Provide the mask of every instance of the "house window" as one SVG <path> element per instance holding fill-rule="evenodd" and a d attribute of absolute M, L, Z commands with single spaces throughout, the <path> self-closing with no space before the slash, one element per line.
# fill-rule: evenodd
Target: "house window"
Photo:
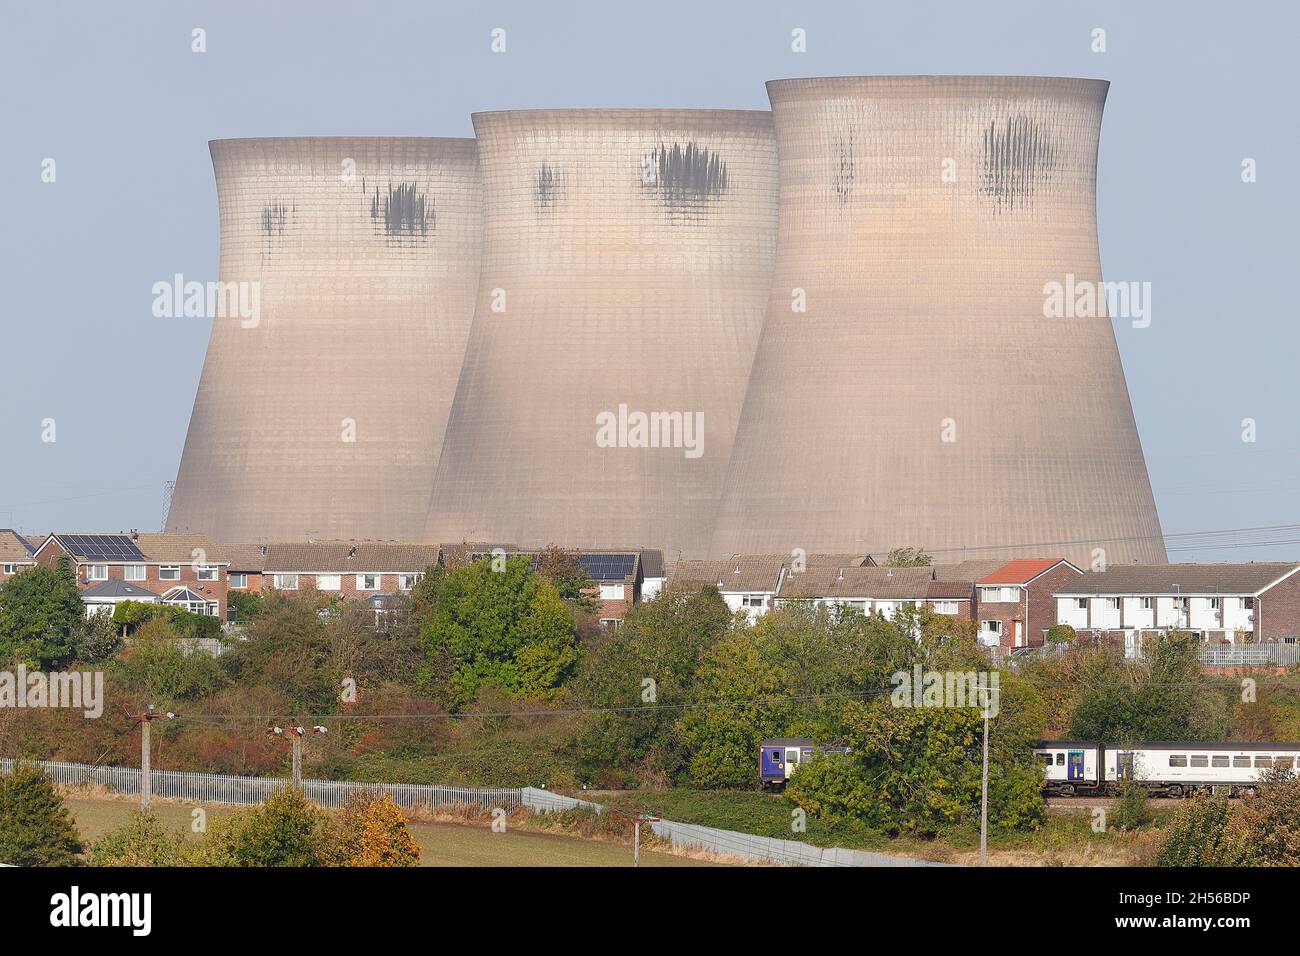
<path fill-rule="evenodd" d="M 273 588 L 279 590 L 298 590 L 298 575 L 294 574 L 274 574 L 272 578 L 273 584 Z"/>
<path fill-rule="evenodd" d="M 600 600 L 605 601 L 622 600 L 624 597 L 624 587 L 622 584 L 612 585 L 601 584 L 599 588 Z"/>
<path fill-rule="evenodd" d="M 1213 610 L 1221 610 L 1222 606 L 1222 598 L 1210 598 L 1210 608 Z"/>
<path fill-rule="evenodd" d="M 742 597 L 742 607 L 761 608 L 765 606 L 765 596 L 760 594 L 747 594 Z"/>
<path fill-rule="evenodd" d="M 356 577 L 356 586 L 358 590 L 365 591 L 376 591 L 380 589 L 380 584 L 381 576 L 377 574 L 358 574 Z"/>
<path fill-rule="evenodd" d="M 146 578 L 146 568 L 142 565 L 124 565 L 124 581 L 144 581 Z"/>
<path fill-rule="evenodd" d="M 214 565 L 198 565 L 196 572 L 198 581 L 218 581 L 218 567 Z"/>
<path fill-rule="evenodd" d="M 1255 601 L 1254 597 L 1246 597 L 1242 599 L 1243 601 L 1243 608 L 1249 610 L 1253 609 L 1255 605 Z"/>
<path fill-rule="evenodd" d="M 958 601 L 934 601 L 933 608 L 936 613 L 954 615 L 959 612 Z"/>
<path fill-rule="evenodd" d="M 1107 605 L 1110 610 L 1118 611 L 1120 608 L 1120 598 L 1106 598 Z"/>
<path fill-rule="evenodd" d="M 180 581 L 180 571 L 179 566 L 160 566 L 159 571 L 159 581 Z"/>
<path fill-rule="evenodd" d="M 986 620 L 981 623 L 981 629 L 986 632 L 998 635 L 1001 635 L 1003 628 L 1003 623 L 998 620 Z"/>
<path fill-rule="evenodd" d="M 341 591 L 341 575 L 335 574 L 321 574 L 316 576 L 316 589 L 319 591 Z"/>
<path fill-rule="evenodd" d="M 236 572 L 228 575 L 230 589 L 246 589 L 248 585 L 248 574 Z"/>
<path fill-rule="evenodd" d="M 5 564 L 2 566 L 0 566 L 0 570 L 6 575 L 11 575 L 15 573 L 15 564 Z"/>
<path fill-rule="evenodd" d="M 1077 609 L 1086 611 L 1088 607 L 1088 598 L 1076 598 Z"/>
<path fill-rule="evenodd" d="M 404 591 L 409 591 L 418 583 L 423 574 L 416 573 L 411 574 L 400 574 L 398 577 L 398 589 Z"/>
<path fill-rule="evenodd" d="M 1141 609 L 1146 610 L 1154 610 L 1154 598 L 1150 597 L 1142 597 L 1140 600 Z"/>
<path fill-rule="evenodd" d="M 107 565 L 87 565 L 87 579 L 93 581 L 106 581 L 108 577 L 108 569 Z"/>
<path fill-rule="evenodd" d="M 1187 606 L 1187 598 L 1183 597 L 1173 597 L 1173 608 L 1177 610 L 1185 610 Z"/>

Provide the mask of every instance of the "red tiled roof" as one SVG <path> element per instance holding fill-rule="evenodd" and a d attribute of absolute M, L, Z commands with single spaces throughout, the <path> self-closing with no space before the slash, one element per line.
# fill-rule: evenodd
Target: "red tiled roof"
<path fill-rule="evenodd" d="M 1023 558 L 1010 561 L 994 571 L 979 579 L 977 583 L 983 585 L 999 585 L 1024 584 L 1061 562 L 1062 558 Z"/>

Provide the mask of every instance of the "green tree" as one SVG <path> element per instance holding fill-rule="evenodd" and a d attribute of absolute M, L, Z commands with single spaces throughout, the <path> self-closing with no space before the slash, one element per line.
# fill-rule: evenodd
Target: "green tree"
<path fill-rule="evenodd" d="M 0 589 L 0 660 L 15 659 L 30 666 L 51 669 L 66 663 L 71 657 L 83 626 L 85 611 L 71 566 L 66 557 L 61 557 L 56 571 L 40 565 L 11 578 Z"/>
<path fill-rule="evenodd" d="M 62 799 L 40 767 L 29 763 L 17 763 L 9 776 L 0 775 L 0 862 L 15 866 L 74 866 L 83 848 L 73 820 Z"/>
<path fill-rule="evenodd" d="M 1056 624 L 1048 628 L 1045 637 L 1046 642 L 1053 645 L 1064 644 L 1072 644 L 1076 641 L 1077 634 L 1075 630 L 1071 625 L 1065 624 Z"/>
<path fill-rule="evenodd" d="M 342 675 L 336 667 L 327 626 L 310 602 L 272 593 L 265 598 L 262 612 L 248 629 L 248 640 L 239 642 L 220 660 L 233 679 L 247 687 L 261 686 L 272 689 L 284 697 L 291 709 L 303 713 L 334 713 L 338 705 L 338 689 Z"/>
<path fill-rule="evenodd" d="M 493 559 L 484 559 L 448 572 L 439 586 L 433 615 L 425 628 L 424 636 L 432 670 L 441 659 L 450 662 L 451 678 L 444 686 L 432 688 L 454 709 L 470 704 L 483 687 L 497 687 L 519 697 L 549 693 L 571 670 L 576 659 L 572 614 L 553 585 L 534 574 L 528 556 L 513 556 L 494 567 Z"/>
<path fill-rule="evenodd" d="M 602 633 L 593 643 L 576 681 L 576 695 L 593 712 L 584 718 L 577 732 L 577 745 L 580 774 L 590 781 L 609 773 L 647 773 L 652 777 L 676 774 L 685 758 L 672 732 L 682 707 L 693 700 L 696 673 L 707 651 L 729 630 L 733 617 L 715 587 L 698 590 L 668 589 L 652 600 L 635 605 L 620 628 Z"/>
<path fill-rule="evenodd" d="M 1216 692 L 1201 673 L 1198 639 L 1184 632 L 1171 632 L 1160 635 L 1148 648 L 1147 657 L 1136 661 L 1125 661 L 1110 647 L 1087 650 L 1078 657 L 1077 676 L 1080 693 L 1070 720 L 1072 734 L 1080 739 L 1130 741 L 1134 740 L 1221 739 L 1228 726 L 1230 716 L 1222 695 Z"/>
<path fill-rule="evenodd" d="M 157 867 L 184 866 L 189 862 L 184 835 L 179 831 L 167 831 L 154 813 L 134 810 L 125 824 L 105 834 L 94 844 L 89 853 L 89 863 L 94 866 Z"/>
<path fill-rule="evenodd" d="M 923 548 L 905 547 L 891 550 L 886 557 L 885 567 L 921 567 L 930 566 L 933 561 L 932 556 L 924 552 Z"/>
<path fill-rule="evenodd" d="M 847 755 L 816 760 L 792 775 L 786 795 L 809 812 L 831 821 L 846 820 L 891 834 L 904 833 L 930 837 L 952 827 L 977 827 L 981 800 L 982 718 L 977 709 L 952 707 L 896 707 L 886 698 L 877 698 L 870 702 L 851 701 L 845 705 Z M 989 826 L 996 831 L 1035 828 L 1043 819 L 1044 809 L 1040 791 L 1041 773 L 1033 759 L 1032 743 L 1041 729 L 1022 688 L 1004 679 L 998 713 L 990 730 Z"/>
<path fill-rule="evenodd" d="M 553 696 L 574 673 L 578 659 L 578 651 L 575 638 L 573 613 L 554 584 L 545 579 L 537 589 L 527 615 L 520 624 L 519 646 L 515 654 L 515 685 L 512 689 L 517 696 L 538 699 Z"/>

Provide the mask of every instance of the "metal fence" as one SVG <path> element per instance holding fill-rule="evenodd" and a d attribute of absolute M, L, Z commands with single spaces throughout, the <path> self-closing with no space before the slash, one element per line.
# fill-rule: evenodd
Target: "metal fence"
<path fill-rule="evenodd" d="M 702 850 L 752 862 L 766 862 L 791 866 L 834 867 L 934 867 L 951 865 L 907 857 L 843 848 L 824 848 L 793 840 L 779 839 L 691 824 L 660 820 L 646 824 L 657 836 L 670 842 L 674 848 Z M 562 811 L 584 807 L 599 813 L 605 811 L 602 805 L 565 796 L 548 791 L 525 787 L 522 791 L 523 805 L 536 812 Z"/>
<path fill-rule="evenodd" d="M 359 782 L 304 779 L 301 784 L 307 798 L 324 807 L 336 808 L 343 805 L 349 794 L 366 790 L 381 789 L 388 793 L 397 805 L 404 808 L 462 806 L 490 809 L 499 808 L 512 809 L 521 805 L 521 792 L 515 788 L 467 788 L 412 784 L 371 784 Z M 259 804 L 290 782 L 282 778 L 250 777 L 156 770 L 151 772 L 151 790 L 154 796 L 195 802 L 246 805 Z M 72 763 L 35 761 L 56 784 L 67 786 L 103 786 L 124 794 L 140 793 L 141 771 L 134 768 L 95 766 Z M 11 773 L 14 760 L 0 757 L 0 772 Z"/>
<path fill-rule="evenodd" d="M 1210 666 L 1226 667 L 1277 666 L 1288 666 L 1300 663 L 1300 644 L 1269 642 L 1249 644 L 1218 644 L 1206 645 L 1200 648 L 1200 658 L 1203 665 Z"/>

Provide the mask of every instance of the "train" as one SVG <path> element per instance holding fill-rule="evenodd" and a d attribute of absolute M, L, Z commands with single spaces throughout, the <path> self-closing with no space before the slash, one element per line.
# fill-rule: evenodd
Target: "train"
<path fill-rule="evenodd" d="M 762 790 L 778 792 L 783 791 L 790 777 L 799 766 L 819 754 L 847 754 L 850 748 L 838 744 L 818 745 L 810 738 L 768 738 L 759 743 L 759 779 Z"/>
<path fill-rule="evenodd" d="M 1062 797 L 1115 794 L 1124 781 L 1132 781 L 1157 796 L 1181 797 L 1204 791 L 1229 796 L 1253 796 L 1264 773 L 1271 769 L 1295 771 L 1300 753 L 1300 742 L 1211 742 L 1165 741 L 1122 744 L 1077 740 L 1051 740 L 1035 743 L 1034 753 L 1044 772 L 1043 792 Z"/>
<path fill-rule="evenodd" d="M 1121 744 L 1081 740 L 1046 740 L 1035 743 L 1033 752 L 1044 773 L 1042 788 L 1045 795 L 1066 797 L 1115 795 L 1125 781 L 1132 781 L 1156 796 L 1181 797 L 1204 791 L 1233 797 L 1254 795 L 1264 773 L 1269 770 L 1300 771 L 1300 742 L 1210 742 L 1164 741 Z M 759 781 L 763 790 L 781 792 L 797 768 L 820 754 L 846 754 L 850 749 L 841 745 L 818 745 L 810 738 L 767 738 L 759 744 Z"/>

